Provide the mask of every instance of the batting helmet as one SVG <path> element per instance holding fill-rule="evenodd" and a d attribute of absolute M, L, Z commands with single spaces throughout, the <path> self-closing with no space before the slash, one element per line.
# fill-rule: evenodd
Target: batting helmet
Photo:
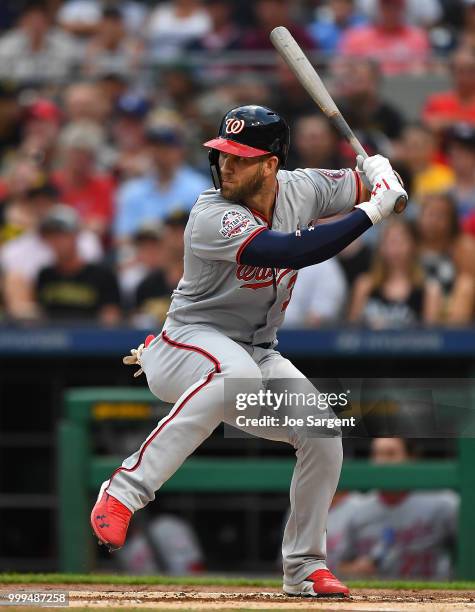
<path fill-rule="evenodd" d="M 274 154 L 279 158 L 280 166 L 285 166 L 288 153 L 290 138 L 290 132 L 288 124 L 277 113 L 266 107 L 254 105 L 247 105 L 232 109 L 223 117 L 220 127 L 218 137 L 203 144 L 210 149 L 209 156 L 211 175 L 216 189 L 220 188 L 219 151 L 242 157 L 257 157 L 270 154 Z"/>

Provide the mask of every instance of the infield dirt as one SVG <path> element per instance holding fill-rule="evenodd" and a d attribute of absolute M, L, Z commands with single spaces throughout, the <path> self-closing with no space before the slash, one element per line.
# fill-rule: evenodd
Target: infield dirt
<path fill-rule="evenodd" d="M 354 612 L 459 612 L 471 610 L 475 611 L 475 592 L 469 591 L 362 589 L 354 589 L 350 599 L 315 599 L 286 597 L 279 589 L 267 588 L 261 591 L 254 587 L 196 586 L 190 587 L 167 585 L 151 585 L 135 586 L 105 584 L 97 585 L 88 585 L 42 584 L 41 591 L 54 590 L 68 591 L 70 596 L 69 607 L 80 608 L 112 608 L 123 611 L 133 609 L 154 608 L 161 611 L 197 611 L 258 610 L 262 612 L 277 610 L 302 610 Z M 0 585 L 0 591 L 34 591 L 39 589 L 30 584 Z M 25 611 L 24 607 L 19 609 Z"/>

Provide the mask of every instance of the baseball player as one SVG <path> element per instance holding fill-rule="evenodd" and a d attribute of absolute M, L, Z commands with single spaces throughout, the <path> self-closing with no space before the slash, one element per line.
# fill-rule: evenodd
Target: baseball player
<path fill-rule="evenodd" d="M 159 337 L 151 336 L 123 362 L 141 366 L 152 392 L 163 401 L 175 403 L 168 416 L 161 420 L 136 453 L 127 458 L 103 484 L 90 518 L 97 539 L 113 550 L 122 547 L 132 514 L 154 499 L 155 494 L 189 456 L 232 411 L 232 401 L 225 395 L 225 380 L 240 379 L 240 390 L 251 393 L 282 379 L 292 379 L 317 391 L 296 367 L 276 350 L 276 333 L 283 320 L 299 269 L 331 258 L 369 228 L 390 215 L 399 196 L 406 195 L 386 158 L 378 156 L 358 160 L 359 171 L 306 169 L 284 171 L 289 145 L 289 127 L 282 117 L 268 108 L 250 105 L 232 109 L 222 119 L 218 137 L 204 144 L 208 147 L 211 173 L 215 188 L 205 191 L 194 204 L 184 235 L 184 274 L 175 291 L 168 315 Z M 308 436 L 295 427 L 242 427 L 246 431 L 265 438 L 287 442 L 295 448 L 297 458 L 290 490 L 290 513 L 283 539 L 284 593 L 311 597 L 348 596 L 349 590 L 326 568 L 325 533 L 328 510 L 338 482 L 342 460 L 341 436 Z M 339 220 L 315 226 L 317 219 L 348 212 Z"/>

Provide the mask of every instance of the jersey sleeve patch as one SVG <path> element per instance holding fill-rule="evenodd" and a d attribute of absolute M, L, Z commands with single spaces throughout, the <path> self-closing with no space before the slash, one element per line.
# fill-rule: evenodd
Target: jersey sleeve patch
<path fill-rule="evenodd" d="M 252 224 L 252 220 L 244 213 L 238 210 L 228 210 L 223 215 L 221 219 L 221 227 L 219 232 L 222 237 L 229 239 L 244 233 L 248 227 Z"/>
<path fill-rule="evenodd" d="M 335 169 L 337 170 L 321 169 L 319 167 L 318 172 L 319 172 L 324 175 L 333 180 L 337 180 L 343 178 L 346 174 L 346 169 Z"/>

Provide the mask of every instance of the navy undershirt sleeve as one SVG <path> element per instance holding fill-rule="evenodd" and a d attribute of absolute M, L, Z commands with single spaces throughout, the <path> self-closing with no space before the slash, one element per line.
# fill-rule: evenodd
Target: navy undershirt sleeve
<path fill-rule="evenodd" d="M 300 237 L 293 233 L 284 233 L 271 230 L 264 230 L 257 234 L 244 248 L 239 258 L 239 263 L 261 267 L 291 268 L 295 270 L 322 262 L 334 256 L 347 246 L 372 226 L 372 222 L 363 210 L 355 210 L 341 220 L 323 224 L 311 229 L 302 230 Z"/>

